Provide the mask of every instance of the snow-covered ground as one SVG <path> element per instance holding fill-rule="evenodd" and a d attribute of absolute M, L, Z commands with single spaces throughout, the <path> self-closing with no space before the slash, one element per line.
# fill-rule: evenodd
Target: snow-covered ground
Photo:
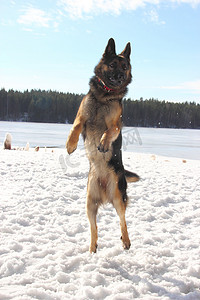
<path fill-rule="evenodd" d="M 85 203 L 88 168 L 88 162 L 83 150 L 77 150 L 70 158 L 63 149 L 40 149 L 38 153 L 31 149 L 27 151 L 18 151 L 0 150 L 0 300 L 12 299 L 21 300 L 37 299 L 46 300 L 66 300 L 70 299 L 79 300 L 94 299 L 119 300 L 142 299 L 152 300 L 159 299 L 200 300 L 200 160 L 188 160 L 128 152 L 124 153 L 124 163 L 127 169 L 137 172 L 142 178 L 140 182 L 129 184 L 128 191 L 130 202 L 126 215 L 129 234 L 132 244 L 130 251 L 123 250 L 120 239 L 120 229 L 118 216 L 113 208 L 109 205 L 100 209 L 98 217 L 98 226 L 99 232 L 98 251 L 95 255 L 88 252 L 90 239 L 89 225 L 85 211 Z"/>

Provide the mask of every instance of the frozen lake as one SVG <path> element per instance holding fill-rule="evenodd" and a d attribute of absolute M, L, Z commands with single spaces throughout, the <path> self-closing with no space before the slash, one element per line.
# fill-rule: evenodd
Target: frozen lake
<path fill-rule="evenodd" d="M 123 151 L 142 153 L 148 153 L 158 155 L 183 158 L 188 159 L 193 159 L 200 160 L 200 130 L 184 129 L 173 129 L 151 128 L 145 128 L 123 127 Z M 72 125 L 64 124 L 33 123 L 19 122 L 6 122 L 2 121 L 0 124 L 0 142 L 3 142 L 6 133 L 9 132 L 12 136 L 12 147 L 18 146 L 20 147 L 24 147 L 28 141 L 31 147 L 39 146 L 42 147 L 55 147 L 64 148 L 67 137 Z M 79 148 L 84 146 L 82 139 L 79 144 Z"/>

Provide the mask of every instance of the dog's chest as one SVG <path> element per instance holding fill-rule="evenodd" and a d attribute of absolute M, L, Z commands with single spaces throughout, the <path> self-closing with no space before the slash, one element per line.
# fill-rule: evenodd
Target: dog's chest
<path fill-rule="evenodd" d="M 95 126 L 95 129 L 100 128 L 102 128 L 102 130 L 105 130 L 107 126 L 107 124 L 106 126 L 107 120 L 113 121 L 116 117 L 116 112 L 120 109 L 120 105 L 119 101 L 108 101 L 105 103 L 95 101 L 91 101 L 90 105 L 89 106 L 89 114 L 90 114 L 88 123 L 94 128 Z"/>

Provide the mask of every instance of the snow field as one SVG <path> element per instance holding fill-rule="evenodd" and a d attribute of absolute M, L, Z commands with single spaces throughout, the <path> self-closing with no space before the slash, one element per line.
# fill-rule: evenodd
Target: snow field
<path fill-rule="evenodd" d="M 125 167 L 141 176 L 141 182 L 128 184 L 128 193 L 130 200 L 126 215 L 128 230 L 132 245 L 129 251 L 123 250 L 120 239 L 120 232 L 119 219 L 113 207 L 109 205 L 101 208 L 97 217 L 99 238 L 98 243 L 98 251 L 95 255 L 89 253 L 90 234 L 89 225 L 85 210 L 85 203 L 87 187 L 88 163 L 83 150 L 78 150 L 69 158 L 65 151 L 61 149 L 41 149 L 36 153 L 32 148 L 29 152 L 0 150 L 0 296 L 1 300 L 14 299 L 18 300 L 40 299 L 44 300 L 87 299 L 125 300 L 136 299 L 161 299 L 200 300 L 200 236 L 199 232 L 200 222 L 200 161 L 188 160 L 184 163 L 181 158 L 167 158 L 153 155 L 124 152 L 123 157 Z"/>

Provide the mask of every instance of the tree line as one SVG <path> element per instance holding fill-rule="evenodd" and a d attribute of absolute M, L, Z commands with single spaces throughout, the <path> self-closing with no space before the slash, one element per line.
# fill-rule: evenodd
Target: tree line
<path fill-rule="evenodd" d="M 84 94 L 65 93 L 54 91 L 34 90 L 21 92 L 19 91 L 0 89 L 0 121 L 22 121 L 37 122 L 60 123 L 73 123 L 73 122 Z M 200 129 L 200 105 L 193 102 L 177 103 L 173 103 L 165 101 L 159 101 L 153 98 L 147 99 L 140 98 L 139 100 L 123 99 L 123 122 L 125 126 L 151 127 L 174 128 L 187 128 Z"/>

